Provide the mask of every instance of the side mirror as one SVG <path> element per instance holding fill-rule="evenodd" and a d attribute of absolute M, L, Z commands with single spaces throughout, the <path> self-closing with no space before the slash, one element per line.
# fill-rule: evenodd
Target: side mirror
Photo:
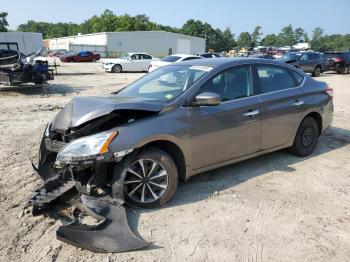
<path fill-rule="evenodd" d="M 194 101 L 190 104 L 193 106 L 216 106 L 220 104 L 221 104 L 221 98 L 218 94 L 210 92 L 204 92 L 202 93 L 201 93 L 195 97 L 195 101 Z"/>

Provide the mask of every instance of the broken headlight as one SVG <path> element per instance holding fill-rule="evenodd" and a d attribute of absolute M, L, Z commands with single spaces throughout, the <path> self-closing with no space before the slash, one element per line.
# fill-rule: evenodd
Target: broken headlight
<path fill-rule="evenodd" d="M 58 154 L 56 160 L 59 162 L 83 161 L 94 159 L 99 159 L 99 157 L 103 158 L 104 155 L 108 152 L 108 148 L 113 139 L 118 135 L 118 131 L 113 131 L 109 132 L 105 132 L 94 135 L 81 138 L 73 141 L 64 147 Z"/>

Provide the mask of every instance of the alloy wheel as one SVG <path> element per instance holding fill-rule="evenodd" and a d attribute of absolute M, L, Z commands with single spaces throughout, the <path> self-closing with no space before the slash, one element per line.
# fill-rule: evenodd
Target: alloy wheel
<path fill-rule="evenodd" d="M 151 203 L 156 201 L 163 196 L 168 186 L 168 174 L 164 167 L 158 162 L 154 160 L 148 159 L 138 159 L 126 168 L 126 175 L 124 183 L 124 190 L 125 194 L 134 201 L 138 203 Z"/>
<path fill-rule="evenodd" d="M 314 73 L 316 77 L 320 76 L 321 72 L 321 68 L 320 67 L 316 67 L 315 69 L 315 73 Z"/>
<path fill-rule="evenodd" d="M 311 147 L 314 141 L 313 137 L 314 139 L 314 130 L 310 127 L 306 129 L 305 129 L 301 137 L 302 146 L 306 148 Z"/>

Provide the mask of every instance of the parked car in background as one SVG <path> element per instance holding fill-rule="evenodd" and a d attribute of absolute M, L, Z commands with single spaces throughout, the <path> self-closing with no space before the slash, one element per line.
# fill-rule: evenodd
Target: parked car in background
<path fill-rule="evenodd" d="M 100 54 L 96 54 L 92 52 L 88 51 L 79 51 L 81 52 L 73 53 L 61 56 L 60 59 L 63 62 L 94 62 L 100 60 L 101 57 Z"/>
<path fill-rule="evenodd" d="M 161 67 L 175 63 L 192 60 L 199 59 L 203 59 L 203 57 L 195 55 L 178 54 L 174 54 L 166 57 L 160 60 L 151 62 L 148 71 L 151 72 Z"/>
<path fill-rule="evenodd" d="M 324 69 L 324 58 L 322 54 L 317 52 L 288 52 L 279 59 L 277 59 L 281 62 L 287 63 L 292 65 L 298 68 L 306 73 L 311 73 L 313 77 L 318 77 Z"/>
<path fill-rule="evenodd" d="M 46 128 L 40 148 L 39 173 L 43 178 L 49 174 L 56 173 L 61 182 L 74 179 L 78 190 L 83 194 L 96 195 L 100 188 L 122 186 L 127 204 L 146 208 L 159 207 L 170 201 L 176 190 L 179 180 L 187 180 L 193 175 L 285 148 L 289 148 L 292 153 L 301 157 L 309 156 L 315 150 L 320 134 L 331 125 L 333 117 L 333 93 L 326 83 L 315 80 L 292 66 L 270 60 L 226 58 L 228 59 L 199 59 L 165 66 L 151 73 L 111 95 L 102 97 L 78 97 L 73 99 L 53 120 Z M 116 180 L 115 175 L 120 175 L 124 180 Z"/>
<path fill-rule="evenodd" d="M 147 72 L 151 62 L 154 61 L 159 60 L 159 59 L 152 56 L 152 55 L 145 53 L 128 53 L 117 59 L 107 59 L 103 61 L 102 66 L 102 67 L 106 72 L 119 73 L 124 71 L 129 72 Z"/>
<path fill-rule="evenodd" d="M 350 71 L 350 52 L 325 52 L 324 55 L 325 62 L 324 67 L 324 71 L 335 71 L 339 73 L 348 74 Z"/>
<path fill-rule="evenodd" d="M 68 55 L 70 54 L 70 51 L 63 49 L 56 49 L 58 50 L 53 50 L 48 53 L 49 56 L 52 57 L 59 57 L 57 58 Z"/>
<path fill-rule="evenodd" d="M 216 58 L 223 57 L 219 54 L 215 53 L 198 53 L 197 56 L 200 56 L 204 58 Z"/>
<path fill-rule="evenodd" d="M 254 58 L 270 59 L 275 59 L 272 55 L 261 53 L 255 53 L 257 54 L 253 54 L 249 57 Z"/>

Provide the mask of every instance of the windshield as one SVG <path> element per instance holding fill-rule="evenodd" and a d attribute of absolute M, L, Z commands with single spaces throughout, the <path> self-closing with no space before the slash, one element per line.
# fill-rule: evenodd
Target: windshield
<path fill-rule="evenodd" d="M 177 61 L 182 57 L 176 56 L 168 56 L 162 59 L 162 61 L 166 62 L 170 62 L 172 63 Z"/>
<path fill-rule="evenodd" d="M 125 96 L 145 98 L 158 100 L 164 102 L 168 102 L 174 99 L 183 93 L 187 89 L 191 87 L 195 82 L 212 69 L 211 67 L 199 66 L 186 66 L 180 65 L 178 66 L 168 66 L 160 68 L 131 84 L 124 89 L 119 92 L 118 95 Z"/>
<path fill-rule="evenodd" d="M 299 60 L 299 58 L 303 55 L 300 53 L 288 53 L 284 55 L 281 58 L 281 60 L 290 61 L 295 61 Z"/>
<path fill-rule="evenodd" d="M 125 59 L 125 60 L 129 58 L 131 55 L 132 54 L 127 53 L 125 53 L 121 55 L 120 59 Z"/>

